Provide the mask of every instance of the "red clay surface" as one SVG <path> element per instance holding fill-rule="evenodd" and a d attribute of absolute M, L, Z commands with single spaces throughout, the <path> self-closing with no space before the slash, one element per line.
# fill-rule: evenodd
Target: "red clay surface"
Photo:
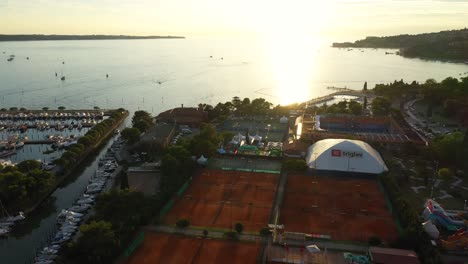
<path fill-rule="evenodd" d="M 330 235 L 332 239 L 339 240 L 367 241 L 369 237 L 375 235 L 388 242 L 397 238 L 397 230 L 389 210 L 386 205 L 384 196 L 375 180 L 359 179 L 339 179 L 309 176 L 289 175 L 279 222 L 285 225 L 285 231 L 290 232 Z"/>
<path fill-rule="evenodd" d="M 128 260 L 128 264 L 163 263 L 169 263 L 173 264 L 186 263 L 204 264 L 209 263 L 255 263 L 259 252 L 259 244 L 255 243 L 245 243 L 221 240 L 216 240 L 208 239 L 204 240 L 200 238 L 186 237 L 179 235 L 158 233 L 154 232 L 147 232 L 143 243 L 139 246 Z"/>
<path fill-rule="evenodd" d="M 243 224 L 246 231 L 257 231 L 268 224 L 279 175 L 273 174 L 232 171 L 214 170 L 202 170 L 200 174 L 195 176 L 190 186 L 163 219 L 166 224 L 174 224 L 179 218 L 188 218 L 193 226 L 203 226 L 230 229 L 232 225 L 238 222 Z"/>

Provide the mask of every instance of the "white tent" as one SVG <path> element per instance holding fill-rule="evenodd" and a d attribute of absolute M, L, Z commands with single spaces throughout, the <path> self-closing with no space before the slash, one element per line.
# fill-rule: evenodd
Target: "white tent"
<path fill-rule="evenodd" d="M 201 155 L 199 159 L 198 157 L 197 163 L 200 165 L 206 165 L 208 159 L 206 158 L 202 155 Z"/>
<path fill-rule="evenodd" d="M 320 252 L 320 250 L 317 245 L 310 245 L 306 247 L 306 248 L 308 252 L 314 254 L 312 253 L 316 253 Z"/>
<path fill-rule="evenodd" d="M 241 140 L 245 140 L 245 136 L 244 136 L 240 133 L 239 133 L 233 137 L 233 141 L 234 140 L 238 142 L 243 141 Z"/>
<path fill-rule="evenodd" d="M 368 144 L 362 141 L 342 139 L 325 139 L 315 143 L 309 147 L 306 158 L 306 162 L 309 167 L 320 170 L 347 171 L 352 172 L 378 174 L 388 170 L 379 153 Z"/>

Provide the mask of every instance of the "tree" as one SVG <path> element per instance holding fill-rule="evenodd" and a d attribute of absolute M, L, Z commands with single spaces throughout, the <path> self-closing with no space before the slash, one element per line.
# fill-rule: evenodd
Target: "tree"
<path fill-rule="evenodd" d="M 63 106 L 59 106 L 58 109 L 59 110 L 64 110 L 67 108 Z"/>
<path fill-rule="evenodd" d="M 49 109 L 49 107 L 43 107 L 42 110 L 44 111 L 48 111 Z"/>
<path fill-rule="evenodd" d="M 124 128 L 126 129 L 122 130 L 121 135 L 123 139 L 128 141 L 129 144 L 133 144 L 139 141 L 141 132 L 140 131 L 138 128 Z"/>
<path fill-rule="evenodd" d="M 259 234 L 262 236 L 270 236 L 271 234 L 271 232 L 269 228 L 268 227 L 264 227 L 259 230 Z"/>
<path fill-rule="evenodd" d="M 382 243 L 381 239 L 379 237 L 375 236 L 371 236 L 370 238 L 369 236 L 368 243 L 371 246 L 380 246 Z"/>
<path fill-rule="evenodd" d="M 110 263 L 117 252 L 119 248 L 119 241 L 114 232 L 111 223 L 104 221 L 92 221 L 91 223 L 82 225 L 79 231 L 83 234 L 79 238 L 75 246 L 76 257 L 80 259 L 82 263 Z"/>
<path fill-rule="evenodd" d="M 374 115 L 388 115 L 390 111 L 391 105 L 390 101 L 382 97 L 377 97 L 372 101 L 372 105 L 371 108 Z"/>
<path fill-rule="evenodd" d="M 367 109 L 367 106 L 368 102 L 367 97 L 364 97 L 363 105 L 363 109 Z"/>
<path fill-rule="evenodd" d="M 350 101 L 348 105 L 348 106 L 350 113 L 351 113 L 355 115 L 361 115 L 363 110 L 363 109 L 362 105 L 355 101 Z"/>
<path fill-rule="evenodd" d="M 180 228 L 185 228 L 189 226 L 190 226 L 190 222 L 189 220 L 185 218 L 180 218 L 182 219 L 178 219 L 176 223 L 176 226 Z"/>
<path fill-rule="evenodd" d="M 368 91 L 367 90 L 367 80 L 364 84 L 363 89 L 364 92 Z"/>
<path fill-rule="evenodd" d="M 101 108 L 97 106 L 94 106 L 93 109 L 95 110 L 99 110 Z"/>
<path fill-rule="evenodd" d="M 34 160 L 26 160 L 17 164 L 17 166 L 18 170 L 24 173 L 37 169 L 41 169 L 42 167 L 42 163 L 38 161 Z"/>
<path fill-rule="evenodd" d="M 210 124 L 203 123 L 200 128 L 200 132 L 198 135 L 194 136 L 191 142 L 191 153 L 197 156 L 204 155 L 210 157 L 216 154 L 216 151 L 218 147 L 219 142 L 221 142 L 221 138 L 218 134 L 215 127 Z"/>
<path fill-rule="evenodd" d="M 138 128 L 141 132 L 144 132 L 148 130 L 154 123 L 153 119 L 149 113 L 145 111 L 141 111 L 141 110 L 135 112 L 133 117 L 132 120 L 132 125 L 134 128 Z"/>
<path fill-rule="evenodd" d="M 114 190 L 100 195 L 95 207 L 96 212 L 95 217 L 98 220 L 104 220 L 110 222 L 119 236 L 124 236 L 131 235 L 141 224 L 146 224 L 150 217 L 158 208 L 151 204 L 151 200 L 146 198 L 142 192 L 139 192 L 132 189 L 126 189 L 122 190 Z"/>
<path fill-rule="evenodd" d="M 453 164 L 453 163 L 457 163 L 462 166 L 464 162 L 463 153 L 463 148 L 464 136 L 462 132 L 454 132 L 454 133 L 435 138 L 432 145 L 431 145 L 438 158 L 445 162 Z"/>
<path fill-rule="evenodd" d="M 243 223 L 236 223 L 234 227 L 234 228 L 238 234 L 242 233 L 242 232 L 244 228 L 245 227 L 241 224 Z"/>
<path fill-rule="evenodd" d="M 208 230 L 204 229 L 202 232 L 204 238 L 206 238 L 208 235 Z"/>

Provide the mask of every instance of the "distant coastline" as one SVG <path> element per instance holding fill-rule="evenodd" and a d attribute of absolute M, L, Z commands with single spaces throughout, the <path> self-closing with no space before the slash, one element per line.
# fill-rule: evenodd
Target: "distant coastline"
<path fill-rule="evenodd" d="M 0 42 L 13 41 L 40 41 L 63 40 L 108 40 L 131 39 L 185 39 L 185 36 L 140 36 L 118 35 L 50 35 L 32 34 L 14 35 L 0 34 Z"/>
<path fill-rule="evenodd" d="M 333 43 L 332 47 L 341 48 L 380 48 L 399 49 L 398 54 L 406 57 L 413 58 L 432 59 L 444 61 L 453 61 L 464 62 L 468 61 L 468 30 L 467 28 L 459 30 L 441 31 L 441 32 L 412 35 L 404 35 L 381 37 L 368 37 L 364 39 L 353 42 Z"/>

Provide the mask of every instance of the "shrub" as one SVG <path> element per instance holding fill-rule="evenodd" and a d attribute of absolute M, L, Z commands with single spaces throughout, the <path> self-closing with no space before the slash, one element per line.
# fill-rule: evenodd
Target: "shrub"
<path fill-rule="evenodd" d="M 223 235 L 223 238 L 231 240 L 238 240 L 238 234 L 236 232 L 232 231 L 227 231 L 229 232 L 225 232 Z"/>
<path fill-rule="evenodd" d="M 262 236 L 267 236 L 271 235 L 271 232 L 269 228 L 267 227 L 262 227 L 264 228 L 260 229 L 259 234 Z"/>
<path fill-rule="evenodd" d="M 382 244 L 382 242 L 380 238 L 376 236 L 371 236 L 370 238 L 369 236 L 368 243 L 371 246 L 378 246 Z"/>
<path fill-rule="evenodd" d="M 240 234 L 241 233 L 242 233 L 244 226 L 240 223 L 236 223 L 234 229 L 235 227 L 236 232 Z"/>
<path fill-rule="evenodd" d="M 440 170 L 439 168 L 438 175 L 439 177 L 444 180 L 450 180 L 453 176 L 453 172 L 448 168 L 441 168 Z"/>
<path fill-rule="evenodd" d="M 180 228 L 185 228 L 189 226 L 190 225 L 190 221 L 189 220 L 185 218 L 182 218 L 178 220 L 177 219 L 176 226 Z"/>

